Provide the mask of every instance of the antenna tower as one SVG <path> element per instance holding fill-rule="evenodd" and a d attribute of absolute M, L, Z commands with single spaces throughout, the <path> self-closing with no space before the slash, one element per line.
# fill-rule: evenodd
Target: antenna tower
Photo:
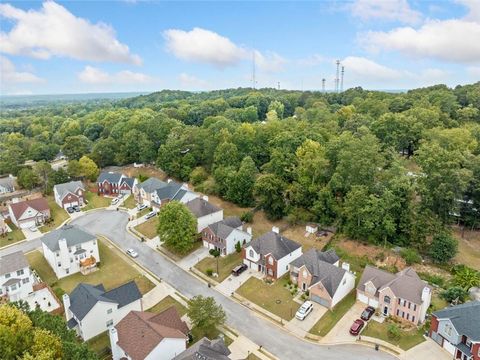
<path fill-rule="evenodd" d="M 342 66 L 341 69 L 341 77 L 340 88 L 340 92 L 343 92 L 343 88 L 344 76 L 344 66 Z"/>
<path fill-rule="evenodd" d="M 322 80 L 322 92 L 325 93 L 325 84 L 326 80 L 324 77 Z"/>
<path fill-rule="evenodd" d="M 336 70 L 335 87 L 335 92 L 338 92 L 339 90 L 339 71 L 340 61 L 338 60 L 336 60 Z"/>
<path fill-rule="evenodd" d="M 278 87 L 278 90 L 280 90 L 280 82 L 277 83 Z"/>

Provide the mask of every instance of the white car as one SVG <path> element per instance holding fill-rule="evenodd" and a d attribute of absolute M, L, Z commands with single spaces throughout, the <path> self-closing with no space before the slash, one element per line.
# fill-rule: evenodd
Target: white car
<path fill-rule="evenodd" d="M 145 215 L 145 219 L 147 219 L 147 220 L 153 217 L 158 213 L 154 211 L 152 211 L 150 212 L 149 213 Z"/>
<path fill-rule="evenodd" d="M 133 258 L 134 258 L 138 257 L 138 253 L 133 249 L 131 248 L 127 250 L 126 253 Z"/>
<path fill-rule="evenodd" d="M 303 320 L 311 313 L 313 309 L 313 305 L 310 301 L 306 301 L 298 310 L 296 313 L 295 317 L 299 320 Z"/>
<path fill-rule="evenodd" d="M 120 200 L 119 198 L 114 198 L 111 203 L 112 205 L 116 205 Z"/>
<path fill-rule="evenodd" d="M 140 204 L 137 206 L 137 210 L 140 211 L 148 207 L 147 206 L 146 204 Z"/>

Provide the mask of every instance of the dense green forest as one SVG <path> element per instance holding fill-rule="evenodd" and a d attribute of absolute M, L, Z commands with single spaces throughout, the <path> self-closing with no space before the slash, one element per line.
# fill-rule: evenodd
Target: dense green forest
<path fill-rule="evenodd" d="M 165 91 L 127 99 L 101 102 L 54 105 L 1 112 L 0 124 L 0 173 L 18 174 L 26 160 L 52 160 L 60 149 L 72 161 L 87 155 L 100 167 L 138 162 L 155 163 L 171 176 L 181 180 L 191 180 L 197 190 L 218 195 L 239 205 L 262 208 L 272 219 L 286 217 L 292 222 L 315 221 L 325 225 L 335 225 L 350 237 L 380 244 L 387 243 L 425 250 L 431 236 L 441 234 L 454 221 L 470 227 L 479 227 L 480 191 L 480 83 L 452 88 L 441 85 L 396 94 L 352 89 L 339 93 L 304 92 L 268 89 L 235 89 L 197 93 L 178 91 Z"/>

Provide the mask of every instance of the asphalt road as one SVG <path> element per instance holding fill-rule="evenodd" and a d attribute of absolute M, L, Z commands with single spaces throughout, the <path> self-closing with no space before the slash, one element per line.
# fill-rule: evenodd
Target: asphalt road
<path fill-rule="evenodd" d="M 329 359 L 362 360 L 392 360 L 397 358 L 392 355 L 359 345 L 344 345 L 328 346 L 316 344 L 300 339 L 268 321 L 258 316 L 252 311 L 212 289 L 192 275 L 174 264 L 159 253 L 139 241 L 125 230 L 127 222 L 127 216 L 124 212 L 101 210 L 103 211 L 92 212 L 71 222 L 95 234 L 106 236 L 124 250 L 131 248 L 136 249 L 140 256 L 135 260 L 160 278 L 165 280 L 185 296 L 190 297 L 197 295 L 212 296 L 224 309 L 227 315 L 227 324 L 246 336 L 257 344 L 262 346 L 280 359 L 331 360 Z M 19 244 L 4 250 L 0 250 L 0 256 L 18 250 L 29 251 L 41 245 L 38 239 Z"/>

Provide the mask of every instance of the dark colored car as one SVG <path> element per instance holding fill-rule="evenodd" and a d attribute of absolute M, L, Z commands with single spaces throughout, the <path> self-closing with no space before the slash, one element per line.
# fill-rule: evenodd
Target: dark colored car
<path fill-rule="evenodd" d="M 365 321 L 368 321 L 372 316 L 375 312 L 375 308 L 371 307 L 373 306 L 367 306 L 369 307 L 365 308 L 361 315 L 361 319 Z"/>
<path fill-rule="evenodd" d="M 238 276 L 248 268 L 246 264 L 241 264 L 232 269 L 232 273 L 234 276 Z"/>
<path fill-rule="evenodd" d="M 68 214 L 69 212 L 70 214 L 75 212 L 74 208 L 72 207 L 68 207 L 67 210 Z"/>
<path fill-rule="evenodd" d="M 355 320 L 351 327 L 349 331 L 351 335 L 358 335 L 366 323 L 363 320 L 359 319 L 356 320 Z"/>
<path fill-rule="evenodd" d="M 74 211 L 76 212 L 80 212 L 81 211 L 80 206 L 76 205 L 74 206 L 73 207 Z"/>

